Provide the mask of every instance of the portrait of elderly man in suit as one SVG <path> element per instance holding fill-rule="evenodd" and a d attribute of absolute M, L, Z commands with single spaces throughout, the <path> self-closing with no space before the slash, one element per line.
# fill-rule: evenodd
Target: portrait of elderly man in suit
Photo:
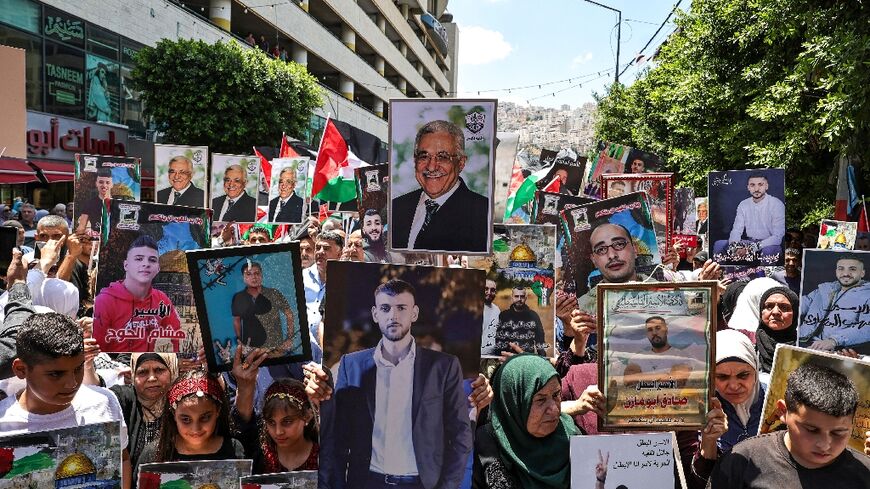
<path fill-rule="evenodd" d="M 256 220 L 256 199 L 246 193 L 247 175 L 241 165 L 233 164 L 226 167 L 223 180 L 224 195 L 212 199 L 212 208 L 215 221 L 224 222 L 252 222 Z"/>
<path fill-rule="evenodd" d="M 298 223 L 302 221 L 303 201 L 302 197 L 295 193 L 295 189 L 297 182 L 296 171 L 294 167 L 288 166 L 281 169 L 277 182 L 278 186 L 278 196 L 269 201 L 268 222 L 291 223 Z"/>
<path fill-rule="evenodd" d="M 454 489 L 460 485 L 472 446 L 472 434 L 459 359 L 455 356 L 421 347 L 410 333 L 411 327 L 419 316 L 414 287 L 404 280 L 393 279 L 376 287 L 371 314 L 383 334 L 375 347 L 345 355 L 341 358 L 332 399 L 322 404 L 323 427 L 321 441 L 319 487 L 372 489 L 397 486 L 411 489 Z"/>
<path fill-rule="evenodd" d="M 205 195 L 203 190 L 195 186 L 191 181 L 194 173 L 193 163 L 185 156 L 174 156 L 169 162 L 169 166 L 167 175 L 170 186 L 157 192 L 157 202 L 166 204 L 181 205 L 196 207 L 202 207 L 205 202 Z"/>
<path fill-rule="evenodd" d="M 417 133 L 414 141 L 413 158 L 416 180 L 420 188 L 393 199 L 391 212 L 392 230 L 392 248 L 399 249 L 478 253 L 488 251 L 491 227 L 489 199 L 471 190 L 461 176 L 468 159 L 465 149 L 465 136 L 462 129 L 445 120 L 434 120 L 423 125 Z"/>

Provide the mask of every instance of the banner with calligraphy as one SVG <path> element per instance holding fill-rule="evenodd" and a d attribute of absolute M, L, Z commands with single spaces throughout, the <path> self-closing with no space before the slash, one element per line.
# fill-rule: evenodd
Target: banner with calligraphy
<path fill-rule="evenodd" d="M 99 237 L 105 211 L 105 202 L 110 199 L 139 201 L 141 189 L 140 158 L 135 158 L 82 154 L 75 154 L 74 214 L 74 231 L 78 233 L 87 233 L 90 237 L 95 239 Z"/>
<path fill-rule="evenodd" d="M 75 427 L 0 437 L 0 487 L 11 488 L 81 487 L 114 489 L 122 487 L 121 424 L 117 421 L 84 425 Z"/>
<path fill-rule="evenodd" d="M 801 291 L 798 345 L 825 351 L 836 351 L 851 349 L 862 355 L 870 355 L 870 283 L 866 279 L 866 272 L 870 267 L 870 252 L 804 249 L 801 280 Z"/>
<path fill-rule="evenodd" d="M 241 485 L 240 481 L 241 477 L 251 476 L 253 460 L 232 460 L 215 460 L 151 463 L 140 464 L 138 468 L 137 488 L 142 489 L 187 488 L 203 488 L 240 489 Z"/>
<path fill-rule="evenodd" d="M 598 310 L 598 385 L 606 399 L 605 416 L 599 419 L 599 430 L 694 430 L 705 426 L 709 400 L 713 394 L 713 367 L 715 363 L 715 323 L 718 286 L 714 280 L 705 282 L 602 284 L 597 286 Z"/>
<path fill-rule="evenodd" d="M 243 477 L 240 479 L 241 489 L 318 489 L 318 471 L 314 470 L 309 471 L 299 471 L 269 474 L 255 475 Z"/>
<path fill-rule="evenodd" d="M 196 352 L 201 344 L 198 319 L 184 251 L 210 247 L 211 210 L 206 209 L 148 203 L 119 201 L 111 199 L 108 206 L 108 224 L 104 224 L 99 256 L 94 309 L 94 337 L 104 352 Z"/>
<path fill-rule="evenodd" d="M 632 488 L 644 487 L 661 488 L 686 487 L 675 435 L 673 432 L 659 433 L 629 434 L 586 436 L 574 436 L 570 438 L 571 476 L 571 489 Z M 680 484 L 675 484 L 675 474 L 679 474 Z"/>
<path fill-rule="evenodd" d="M 554 357 L 554 319 L 555 315 L 553 295 L 555 287 L 555 226 L 527 225 L 494 225 L 493 255 L 484 257 L 468 257 L 468 267 L 487 271 L 484 298 L 483 330 L 481 340 L 481 358 L 498 358 L 503 351 L 514 351 L 509 344 L 515 343 L 526 352 L 536 353 L 546 357 Z"/>
<path fill-rule="evenodd" d="M 849 438 L 848 445 L 859 452 L 863 451 L 867 432 L 870 428 L 870 361 L 851 358 L 840 355 L 783 344 L 779 344 L 776 349 L 771 370 L 769 387 L 766 392 L 762 412 L 762 421 L 759 426 L 758 434 L 767 433 L 785 428 L 779 417 L 784 413 L 777 408 L 777 400 L 784 399 L 788 375 L 803 364 L 810 363 L 829 368 L 838 372 L 850 379 L 858 392 L 859 401 Z"/>

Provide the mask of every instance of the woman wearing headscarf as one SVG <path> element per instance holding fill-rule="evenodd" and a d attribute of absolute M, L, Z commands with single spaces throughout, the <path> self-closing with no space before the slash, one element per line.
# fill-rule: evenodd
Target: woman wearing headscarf
<path fill-rule="evenodd" d="M 479 426 L 475 440 L 473 478 L 472 487 L 499 489 L 526 488 L 564 488 L 570 486 L 569 436 L 583 434 L 569 415 L 560 413 L 561 387 L 558 374 L 548 360 L 533 354 L 520 354 L 510 358 L 493 374 L 492 385 L 495 396 L 491 406 L 489 423 Z"/>
<path fill-rule="evenodd" d="M 772 288 L 781 286 L 780 283 L 773 279 L 765 277 L 750 280 L 738 297 L 733 313 L 728 321 L 728 326 L 733 329 L 738 329 L 748 331 L 754 333 L 758 325 L 760 317 L 759 301 L 764 292 Z"/>
<path fill-rule="evenodd" d="M 749 338 L 739 331 L 729 329 L 716 332 L 716 363 L 714 377 L 716 392 L 711 411 L 707 414 L 707 424 L 701 432 L 701 441 L 694 455 L 692 465 L 692 473 L 688 480 L 690 488 L 704 488 L 718 457 L 730 452 L 736 443 L 756 435 L 761 419 L 765 391 L 758 379 L 758 364 L 755 350 Z"/>
<path fill-rule="evenodd" d="M 759 303 L 760 315 L 756 337 L 756 348 L 758 352 L 759 362 L 758 370 L 766 375 L 761 376 L 761 380 L 765 385 L 769 383 L 769 376 L 772 366 L 776 345 L 780 343 L 794 345 L 797 337 L 797 325 L 795 319 L 796 313 L 799 309 L 799 298 L 790 288 L 782 286 L 767 289 L 761 296 Z"/>
<path fill-rule="evenodd" d="M 172 383 L 178 377 L 178 366 L 177 355 L 170 353 L 133 353 L 131 357 L 133 385 L 117 385 L 110 388 L 116 395 L 120 403 L 128 429 L 130 460 L 135 474 L 139 456 L 146 445 L 156 440 L 159 433 L 166 393 Z"/>

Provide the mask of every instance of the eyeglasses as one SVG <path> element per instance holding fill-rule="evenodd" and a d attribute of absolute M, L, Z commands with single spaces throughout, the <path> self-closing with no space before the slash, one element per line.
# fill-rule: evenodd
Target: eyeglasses
<path fill-rule="evenodd" d="M 596 255 L 602 256 L 608 253 L 608 249 L 612 247 L 614 251 L 621 251 L 626 248 L 628 244 L 628 240 L 622 239 L 613 240 L 613 242 L 609 245 L 600 245 L 594 248 L 593 251 Z"/>
<path fill-rule="evenodd" d="M 442 151 L 433 155 L 426 152 L 418 152 L 414 154 L 414 161 L 416 165 L 427 164 L 434 159 L 437 164 L 444 165 L 456 162 L 462 155 L 456 154 L 452 154 Z"/>
<path fill-rule="evenodd" d="M 169 169 L 167 174 L 171 175 L 178 174 L 184 176 L 190 176 L 192 172 L 185 170 L 181 170 Z"/>

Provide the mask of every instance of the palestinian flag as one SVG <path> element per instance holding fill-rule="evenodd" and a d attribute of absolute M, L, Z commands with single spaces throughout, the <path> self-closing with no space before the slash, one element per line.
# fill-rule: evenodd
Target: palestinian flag
<path fill-rule="evenodd" d="M 505 217 L 506 220 L 516 211 L 525 205 L 529 204 L 534 198 L 535 193 L 538 189 L 537 182 L 546 176 L 551 169 L 548 167 L 531 174 L 522 181 L 515 193 L 510 194 L 507 199 Z"/>
<path fill-rule="evenodd" d="M 315 166 L 311 195 L 312 199 L 317 199 L 323 202 L 335 202 L 342 203 L 356 200 L 355 168 L 370 165 L 360 160 L 351 150 L 330 118 L 325 126 Z"/>

